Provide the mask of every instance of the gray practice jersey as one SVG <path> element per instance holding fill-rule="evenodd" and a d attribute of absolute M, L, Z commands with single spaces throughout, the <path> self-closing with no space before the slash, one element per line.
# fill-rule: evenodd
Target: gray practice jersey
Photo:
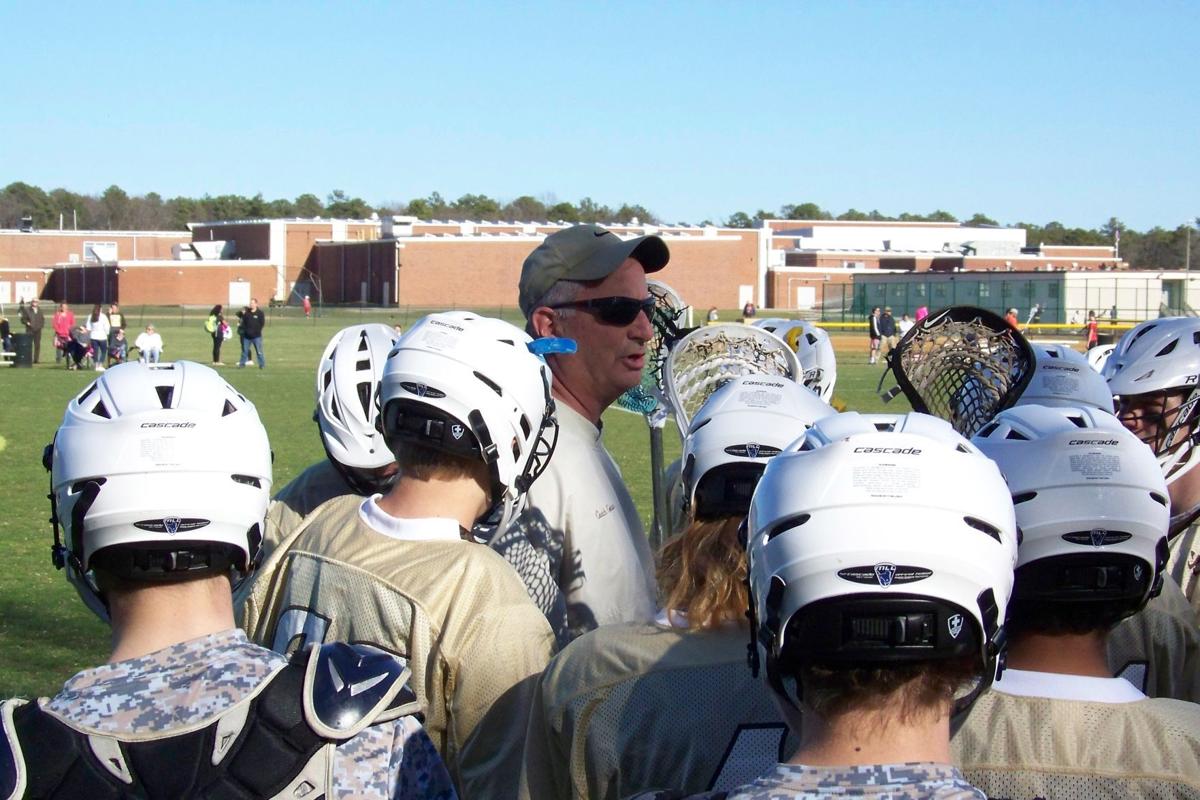
<path fill-rule="evenodd" d="M 1164 580 L 1160 595 L 1152 599 L 1141 611 L 1118 624 L 1109 634 L 1107 641 L 1108 664 L 1114 676 L 1124 678 L 1148 696 L 1200 702 L 1200 632 L 1193 609 L 1176 583 L 1168 576 Z"/>
<path fill-rule="evenodd" d="M 725 800 L 795 800 L 799 798 L 836 798 L 840 797 L 871 798 L 878 800 L 987 800 L 985 795 L 966 781 L 958 770 L 949 765 L 924 762 L 903 764 L 836 767 L 812 767 L 780 763 L 769 773 L 747 785 L 735 789 L 726 795 L 709 793 L 690 796 L 698 800 L 721 798 Z M 640 794 L 635 800 L 666 800 L 679 794 L 665 793 Z"/>
<path fill-rule="evenodd" d="M 180 643 L 145 656 L 85 670 L 72 677 L 55 697 L 38 701 L 44 711 L 76 731 L 97 737 L 133 741 L 162 738 L 195 730 L 248 703 L 287 662 L 285 657 L 250 643 L 241 630 L 234 629 Z M 333 749 L 333 784 L 338 798 L 421 797 L 450 798 L 455 796 L 449 775 L 428 736 L 413 717 L 405 717 L 375 725 Z"/>

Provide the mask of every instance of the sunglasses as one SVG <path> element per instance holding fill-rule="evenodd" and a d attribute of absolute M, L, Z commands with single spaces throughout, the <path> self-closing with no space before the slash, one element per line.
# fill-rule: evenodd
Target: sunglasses
<path fill-rule="evenodd" d="M 557 304 L 549 307 L 553 309 L 573 308 L 591 312 L 601 323 L 617 326 L 624 326 L 632 324 L 640 313 L 645 313 L 648 319 L 656 305 L 655 297 L 647 297 L 641 300 L 629 297 L 614 296 Z"/>

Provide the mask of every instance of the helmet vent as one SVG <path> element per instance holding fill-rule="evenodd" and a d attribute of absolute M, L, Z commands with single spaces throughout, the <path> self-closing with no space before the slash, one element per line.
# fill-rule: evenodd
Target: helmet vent
<path fill-rule="evenodd" d="M 493 390 L 498 396 L 503 396 L 503 392 L 500 386 L 476 370 L 474 376 Z"/>
<path fill-rule="evenodd" d="M 246 475 L 234 474 L 230 476 L 233 481 L 238 483 L 251 486 L 255 488 L 261 488 L 261 483 L 259 479 L 255 477 Z"/>
<path fill-rule="evenodd" d="M 369 419 L 371 414 L 372 386 L 372 382 L 359 382 L 356 387 L 358 398 L 363 411 L 364 416 Z"/>
<path fill-rule="evenodd" d="M 81 404 L 96 391 L 97 385 L 94 381 L 83 393 L 79 398 L 77 402 Z"/>
<path fill-rule="evenodd" d="M 1012 500 L 1014 506 L 1032 500 L 1037 497 L 1037 491 L 1030 491 L 1013 495 Z"/>
<path fill-rule="evenodd" d="M 1176 349 L 1179 339 L 1172 339 L 1169 343 L 1156 353 L 1156 357 L 1159 357 L 1167 355 Z"/>
<path fill-rule="evenodd" d="M 803 513 L 784 520 L 773 527 L 767 533 L 767 540 L 769 541 L 781 534 L 803 525 L 811 519 L 811 514 Z"/>
<path fill-rule="evenodd" d="M 1200 331 L 1193 331 L 1193 344 L 1200 344 Z"/>
<path fill-rule="evenodd" d="M 75 482 L 70 488 L 70 494 L 75 494 L 81 491 L 86 486 L 91 483 L 101 486 L 106 483 L 107 478 L 103 477 L 97 477 Z"/>
<path fill-rule="evenodd" d="M 356 362 L 356 370 L 361 372 L 362 371 L 371 371 L 371 364 L 370 359 L 361 359 Z"/>
<path fill-rule="evenodd" d="M 887 421 L 874 422 L 877 431 L 884 432 L 893 432 L 895 429 L 895 422 Z"/>
<path fill-rule="evenodd" d="M 341 417 L 340 412 L 336 398 L 330 398 L 330 416 L 337 420 L 341 421 Z"/>
<path fill-rule="evenodd" d="M 523 437 L 528 437 L 531 432 L 531 425 L 526 415 L 522 414 L 520 421 L 520 426 Z"/>
<path fill-rule="evenodd" d="M 806 334 L 806 339 L 810 345 L 816 345 L 818 340 L 817 340 L 816 336 L 811 333 Z"/>
<path fill-rule="evenodd" d="M 1068 415 L 1067 419 L 1074 424 L 1077 428 L 1085 428 L 1088 426 L 1082 416 L 1078 415 Z"/>
<path fill-rule="evenodd" d="M 965 445 L 960 443 L 956 447 L 957 452 L 969 454 L 971 452 Z"/>
<path fill-rule="evenodd" d="M 360 340 L 358 348 L 357 347 L 358 352 L 365 352 L 369 351 L 369 347 L 367 334 L 365 330 L 360 333 Z"/>
<path fill-rule="evenodd" d="M 174 391 L 174 386 L 169 385 L 165 386 L 160 385 L 155 387 L 158 396 L 163 409 L 171 408 Z"/>
<path fill-rule="evenodd" d="M 1131 342 L 1135 341 L 1148 333 L 1153 330 L 1158 326 L 1156 325 L 1148 325 L 1135 335 Z"/>
<path fill-rule="evenodd" d="M 1028 441 L 1029 437 L 1019 431 L 1014 429 L 1010 429 L 1005 436 L 1006 440 Z"/>
<path fill-rule="evenodd" d="M 1150 495 L 1151 499 L 1167 508 L 1168 505 L 1168 499 L 1162 495 L 1155 492 L 1151 492 Z"/>
<path fill-rule="evenodd" d="M 111 416 L 102 400 L 92 409 L 92 414 L 107 419 L 111 419 Z"/>
<path fill-rule="evenodd" d="M 984 426 L 977 434 L 980 437 L 987 437 L 999 427 L 999 423 L 993 422 Z"/>
<path fill-rule="evenodd" d="M 222 417 L 227 416 L 237 411 L 237 409 L 227 398 L 224 402 L 222 413 Z"/>
<path fill-rule="evenodd" d="M 323 376 L 323 391 L 328 389 L 329 386 L 332 381 L 332 371 L 326 371 Z"/>
<path fill-rule="evenodd" d="M 977 518 L 967 516 L 963 519 L 967 525 L 988 535 L 997 541 L 1001 541 L 1001 537 L 999 529 Z"/>

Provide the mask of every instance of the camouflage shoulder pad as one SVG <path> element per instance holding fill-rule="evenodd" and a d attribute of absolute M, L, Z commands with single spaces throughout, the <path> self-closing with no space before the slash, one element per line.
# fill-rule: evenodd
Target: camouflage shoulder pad
<path fill-rule="evenodd" d="M 13 800 L 24 796 L 26 788 L 26 771 L 24 758 L 13 720 L 13 712 L 26 702 L 18 699 L 11 699 L 0 704 L 0 800 Z"/>
<path fill-rule="evenodd" d="M 419 708 L 414 694 L 406 685 L 411 672 L 393 654 L 365 645 L 334 642 L 310 648 L 305 672 L 303 702 L 306 721 L 319 736 L 334 740 L 348 740 L 370 725 L 417 712 Z"/>

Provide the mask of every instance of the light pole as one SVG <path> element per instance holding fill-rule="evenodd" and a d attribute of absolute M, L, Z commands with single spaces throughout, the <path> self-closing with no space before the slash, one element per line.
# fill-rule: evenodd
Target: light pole
<path fill-rule="evenodd" d="M 1195 220 L 1189 219 L 1186 225 L 1187 231 L 1186 235 L 1185 258 L 1185 273 L 1190 273 L 1190 241 L 1193 224 Z"/>

